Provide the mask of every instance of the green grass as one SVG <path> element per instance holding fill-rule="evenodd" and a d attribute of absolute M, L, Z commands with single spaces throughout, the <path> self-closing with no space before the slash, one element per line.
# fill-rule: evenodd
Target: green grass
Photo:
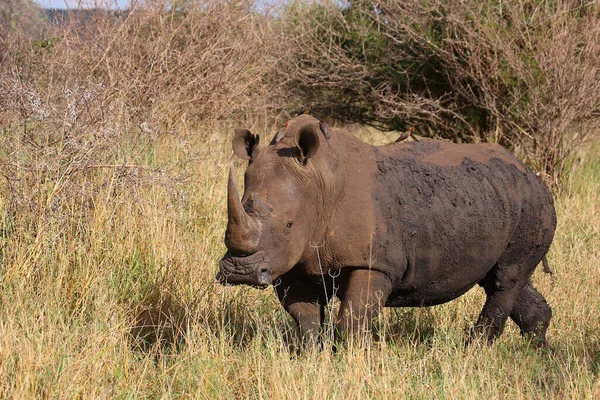
<path fill-rule="evenodd" d="M 175 165 L 168 173 L 117 168 L 90 169 L 61 180 L 57 174 L 30 185 L 32 203 L 17 203 L 4 180 L 0 196 L 0 396 L 18 398 L 48 397 L 117 398 L 408 398 L 598 398 L 600 394 L 600 281 L 598 270 L 600 263 L 600 146 L 591 148 L 569 176 L 556 199 L 559 222 L 556 239 L 549 255 L 553 278 L 537 270 L 533 281 L 550 302 L 554 314 L 548 334 L 553 351 L 539 351 L 520 336 L 512 321 L 495 345 L 463 348 L 463 333 L 478 316 L 485 297 L 479 288 L 448 304 L 426 309 L 386 309 L 381 319 L 379 339 L 333 351 L 295 353 L 296 334 L 294 325 L 278 303 L 272 290 L 260 291 L 245 287 L 227 288 L 214 284 L 218 261 L 224 252 L 223 235 L 225 224 L 225 179 L 231 160 L 228 140 L 215 140 L 209 145 L 201 140 L 180 141 L 168 138 L 156 141 L 141 154 L 134 144 L 128 151 L 137 155 L 136 163 L 149 166 Z M 202 155 L 184 163 L 186 154 Z M 26 175 L 17 184 L 25 185 Z M 244 168 L 236 163 L 238 174 Z"/>

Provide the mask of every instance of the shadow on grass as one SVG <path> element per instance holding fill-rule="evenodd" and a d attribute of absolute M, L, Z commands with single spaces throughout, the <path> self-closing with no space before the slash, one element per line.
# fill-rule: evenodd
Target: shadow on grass
<path fill-rule="evenodd" d="M 186 333 L 190 322 L 189 314 L 183 304 L 168 291 L 162 291 L 158 286 L 154 286 L 150 292 L 139 303 L 130 305 L 133 323 L 129 330 L 130 336 L 130 343 L 134 349 L 142 352 L 161 351 L 176 351 L 185 344 Z"/>
<path fill-rule="evenodd" d="M 375 340 L 382 340 L 382 338 L 390 342 L 397 342 L 402 341 L 409 342 L 414 345 L 425 345 L 429 347 L 432 345 L 435 329 L 436 322 L 433 313 L 427 308 L 396 308 L 393 312 L 384 328 L 382 333 L 380 329 L 375 331 Z"/>
<path fill-rule="evenodd" d="M 283 348 L 293 349 L 297 346 L 298 338 L 295 326 L 283 309 L 274 308 L 265 295 L 265 302 L 256 304 L 256 297 L 252 296 L 254 303 L 250 302 L 244 293 L 222 293 L 209 285 L 203 288 L 203 292 L 189 298 L 178 294 L 176 290 L 171 290 L 164 284 L 153 284 L 146 296 L 140 301 L 128 304 L 132 321 L 129 331 L 130 346 L 139 352 L 160 354 L 178 352 L 186 345 L 192 330 L 205 339 L 201 341 L 208 343 L 219 343 L 224 340 L 237 349 L 244 350 L 257 339 L 265 346 L 276 341 Z"/>

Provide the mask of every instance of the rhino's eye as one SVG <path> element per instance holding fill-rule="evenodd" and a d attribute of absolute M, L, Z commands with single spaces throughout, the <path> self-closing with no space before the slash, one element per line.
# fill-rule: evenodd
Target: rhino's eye
<path fill-rule="evenodd" d="M 291 228 L 293 224 L 293 222 L 291 221 L 289 221 L 286 226 L 288 227 L 286 228 Z"/>

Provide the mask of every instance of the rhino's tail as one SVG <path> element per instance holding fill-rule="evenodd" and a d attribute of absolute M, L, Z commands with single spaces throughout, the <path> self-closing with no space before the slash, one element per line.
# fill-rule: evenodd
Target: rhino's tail
<path fill-rule="evenodd" d="M 549 264 L 547 260 L 547 256 L 545 255 L 542 259 L 542 261 L 544 273 L 548 274 L 552 276 L 553 276 L 553 273 L 549 266 Z"/>

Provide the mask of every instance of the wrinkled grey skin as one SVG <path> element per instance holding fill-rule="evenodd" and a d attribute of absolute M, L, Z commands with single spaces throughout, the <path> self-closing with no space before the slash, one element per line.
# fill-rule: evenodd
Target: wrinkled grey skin
<path fill-rule="evenodd" d="M 224 284 L 243 284 L 264 288 L 273 283 L 282 305 L 297 322 L 305 340 L 318 341 L 324 318 L 324 307 L 334 292 L 342 301 L 336 322 L 339 335 L 348 335 L 367 328 L 383 306 L 428 306 L 444 303 L 461 295 L 477 284 L 484 288 L 488 299 L 471 334 L 481 335 L 490 342 L 501 333 L 508 316 L 520 327 L 522 334 L 533 334 L 540 345 L 545 345 L 545 335 L 552 312 L 543 297 L 531 284 L 530 277 L 550 247 L 557 224 L 552 197 L 541 180 L 501 146 L 486 144 L 462 145 L 426 139 L 383 147 L 369 146 L 342 129 L 331 129 L 312 116 L 301 115 L 287 122 L 268 146 L 260 148 L 257 137 L 246 130 L 237 130 L 233 143 L 234 153 L 250 162 L 245 174 L 244 194 L 240 202 L 231 171 L 228 189 L 228 223 L 225 240 L 228 251 L 221 261 L 217 280 Z"/>

